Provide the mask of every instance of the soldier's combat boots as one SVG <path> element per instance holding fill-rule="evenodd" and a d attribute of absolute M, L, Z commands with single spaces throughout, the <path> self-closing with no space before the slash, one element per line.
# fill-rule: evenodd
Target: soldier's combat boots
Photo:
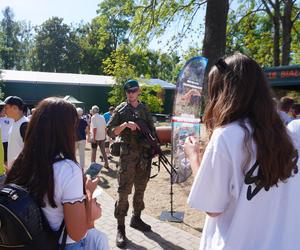
<path fill-rule="evenodd" d="M 142 219 L 140 217 L 133 215 L 131 219 L 130 224 L 131 227 L 136 229 L 140 231 L 146 232 L 151 231 L 151 226 L 142 221 Z"/>
<path fill-rule="evenodd" d="M 118 225 L 117 231 L 116 242 L 117 247 L 118 247 L 122 248 L 126 246 L 127 242 L 127 240 L 125 230 L 125 225 Z"/>

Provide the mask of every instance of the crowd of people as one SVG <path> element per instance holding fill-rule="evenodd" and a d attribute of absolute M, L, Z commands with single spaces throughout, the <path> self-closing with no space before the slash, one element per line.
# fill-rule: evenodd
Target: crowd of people
<path fill-rule="evenodd" d="M 298 170 L 298 152 L 300 145 L 300 105 L 288 97 L 281 98 L 277 108 L 262 69 L 254 60 L 240 53 L 219 60 L 212 68 L 208 77 L 208 99 L 203 119 L 209 138 L 204 150 L 200 150 L 199 142 L 193 137 L 187 137 L 184 147 L 185 153 L 191 164 L 195 178 L 188 199 L 190 206 L 207 214 L 199 249 L 295 249 L 299 242 L 300 221 L 297 215 L 300 204 L 297 196 L 300 185 Z M 109 145 L 118 137 L 120 144 L 120 165 L 118 169 L 118 196 L 115 206 L 114 215 L 117 221 L 116 245 L 121 248 L 126 247 L 128 240 L 126 236 L 125 221 L 129 207 L 128 197 L 134 186 L 133 211 L 130 226 L 143 232 L 152 231 L 151 227 L 142 220 L 141 215 L 144 208 L 144 195 L 150 175 L 152 156 L 151 147 L 144 137 L 135 119 L 143 119 L 151 132 L 155 136 L 155 129 L 151 114 L 146 106 L 138 100 L 141 90 L 137 80 L 129 80 L 124 85 L 126 101 L 102 115 L 98 106 L 94 105 L 86 116 L 83 110 L 60 98 L 52 97 L 42 100 L 34 109 L 30 118 L 23 115 L 26 105 L 20 97 L 10 96 L 0 103 L 0 185 L 14 183 L 25 187 L 37 200 L 52 229 L 56 231 L 64 220 L 68 236 L 65 249 L 109 249 L 107 238 L 105 234 L 94 228 L 94 221 L 101 217 L 101 206 L 96 200 L 95 193 L 99 180 L 84 174 L 86 163 L 85 154 L 86 142 L 91 144 L 91 163 L 95 163 L 97 158 L 97 148 L 100 147 L 101 157 L 105 168 L 109 169 L 110 152 Z M 79 156 L 76 160 L 76 148 Z"/>

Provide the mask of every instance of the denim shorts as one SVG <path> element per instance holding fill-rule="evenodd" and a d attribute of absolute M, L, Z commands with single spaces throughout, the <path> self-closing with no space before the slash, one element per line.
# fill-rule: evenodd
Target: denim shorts
<path fill-rule="evenodd" d="M 74 243 L 66 244 L 65 250 L 84 250 L 85 248 L 86 242 L 86 238 L 83 239 L 79 241 Z"/>
<path fill-rule="evenodd" d="M 109 250 L 109 248 L 107 236 L 103 233 L 95 229 L 89 229 L 87 233 L 86 237 L 81 240 L 77 242 L 66 244 L 65 250 Z"/>

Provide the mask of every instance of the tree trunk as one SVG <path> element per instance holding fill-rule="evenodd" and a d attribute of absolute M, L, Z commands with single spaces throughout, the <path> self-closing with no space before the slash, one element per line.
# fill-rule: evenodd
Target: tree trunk
<path fill-rule="evenodd" d="M 290 61 L 290 57 L 291 43 L 292 39 L 291 38 L 291 32 L 293 24 L 292 19 L 291 21 L 292 15 L 293 1 L 291 0 L 285 0 L 284 3 L 284 13 L 282 19 L 282 65 L 288 65 Z"/>
<path fill-rule="evenodd" d="M 205 96 L 207 96 L 207 77 L 211 67 L 214 65 L 218 58 L 224 56 L 226 47 L 226 32 L 227 20 L 229 8 L 229 0 L 208 0 L 207 2 L 205 22 L 205 32 L 202 51 L 204 57 L 208 58 L 208 63 L 205 75 L 204 82 L 203 90 L 204 98 L 201 105 L 202 106 L 201 111 L 203 113 L 205 105 Z"/>
<path fill-rule="evenodd" d="M 227 19 L 229 7 L 229 0 L 208 0 L 207 2 L 205 22 L 205 32 L 203 44 L 203 56 L 208 59 L 207 73 L 211 67 L 216 61 L 220 57 L 224 56 L 225 52 L 226 44 L 226 33 Z"/>
<path fill-rule="evenodd" d="M 275 66 L 279 66 L 280 64 L 280 17 L 281 19 L 280 12 L 280 2 L 279 0 L 275 0 L 275 3 L 271 0 L 262 0 L 262 2 L 266 9 L 266 11 L 271 21 L 272 19 L 274 29 L 273 44 L 273 65 Z"/>
<path fill-rule="evenodd" d="M 274 66 L 279 66 L 280 64 L 280 23 L 276 16 L 274 16 L 273 19 L 274 30 L 273 43 L 273 60 Z"/>
<path fill-rule="evenodd" d="M 273 58 L 274 66 L 279 66 L 280 64 L 280 5 L 279 0 L 276 0 L 275 2 L 274 9 L 274 13 L 273 20 L 274 28 L 273 47 Z"/>

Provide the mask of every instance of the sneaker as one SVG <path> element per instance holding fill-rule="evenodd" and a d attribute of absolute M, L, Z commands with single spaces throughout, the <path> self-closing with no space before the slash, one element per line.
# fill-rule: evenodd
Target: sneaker
<path fill-rule="evenodd" d="M 125 225 L 118 225 L 117 231 L 116 242 L 116 246 L 120 248 L 124 248 L 126 246 L 127 242 L 127 240 L 125 230 Z"/>
<path fill-rule="evenodd" d="M 104 167 L 105 169 L 109 169 L 109 164 L 105 164 Z"/>
<path fill-rule="evenodd" d="M 107 158 L 110 160 L 114 159 L 113 158 L 113 156 L 109 155 Z"/>
<path fill-rule="evenodd" d="M 131 219 L 130 223 L 130 227 L 131 227 L 143 232 L 147 232 L 151 231 L 151 226 L 142 221 L 142 219 L 140 217 L 134 216 Z"/>

